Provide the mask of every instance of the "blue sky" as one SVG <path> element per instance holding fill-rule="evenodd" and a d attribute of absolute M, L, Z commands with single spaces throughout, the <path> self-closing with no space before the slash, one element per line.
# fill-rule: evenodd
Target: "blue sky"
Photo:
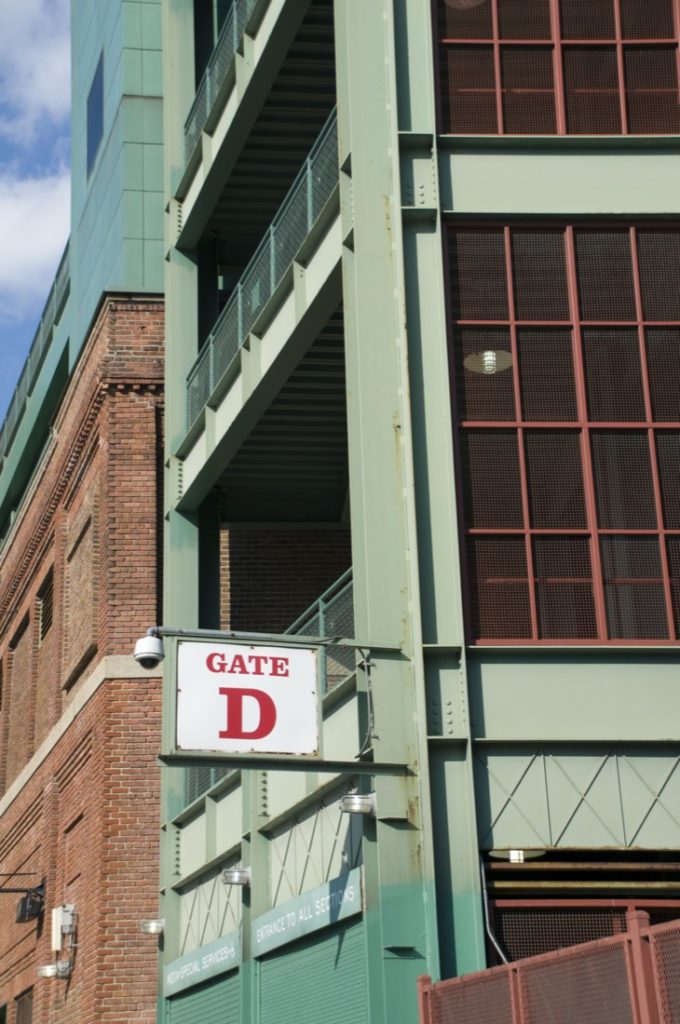
<path fill-rule="evenodd" d="M 69 153 L 70 60 L 69 51 L 69 0 L 2 0 L 3 26 L 0 35 L 0 417 L 2 421 L 26 357 L 68 235 L 70 214 Z"/>

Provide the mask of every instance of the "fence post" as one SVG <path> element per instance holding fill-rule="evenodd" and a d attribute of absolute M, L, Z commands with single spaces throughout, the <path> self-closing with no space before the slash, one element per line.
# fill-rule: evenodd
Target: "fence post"
<path fill-rule="evenodd" d="M 418 992 L 419 1024 L 430 1024 L 431 1019 L 430 1012 L 430 991 L 432 983 L 432 978 L 428 975 L 421 975 L 417 977 Z"/>
<path fill-rule="evenodd" d="M 508 976 L 510 991 L 512 1024 L 523 1024 L 523 1019 L 520 977 L 520 971 L 517 965 L 511 964 L 505 964 L 504 969 L 508 971 Z"/>
<path fill-rule="evenodd" d="M 639 1013 L 640 1024 L 662 1024 L 660 1011 L 656 998 L 653 975 L 653 970 L 650 947 L 647 938 L 642 935 L 642 928 L 649 928 L 649 915 L 644 911 L 629 909 L 626 914 L 626 922 L 632 956 L 633 982 L 633 995 L 636 1001 Z"/>

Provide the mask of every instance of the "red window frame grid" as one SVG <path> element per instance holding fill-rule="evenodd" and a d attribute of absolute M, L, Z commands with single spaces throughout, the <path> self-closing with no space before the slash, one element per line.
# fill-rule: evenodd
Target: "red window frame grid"
<path fill-rule="evenodd" d="M 490 221 L 466 221 L 448 218 L 445 223 L 445 270 L 451 404 L 455 414 L 453 420 L 454 448 L 457 466 L 456 483 L 461 538 L 460 553 L 463 576 L 464 614 L 468 644 L 482 647 L 534 646 L 551 647 L 671 647 L 680 639 L 680 630 L 676 629 L 666 538 L 680 536 L 680 530 L 665 527 L 655 431 L 680 430 L 680 421 L 658 421 L 653 419 L 645 345 L 646 328 L 680 327 L 680 320 L 656 320 L 644 319 L 637 245 L 638 229 L 680 232 L 678 225 L 662 222 L 582 221 L 568 222 L 552 219 L 506 223 Z M 515 412 L 522 409 L 518 365 L 517 328 L 560 327 L 571 331 L 577 420 L 459 420 L 456 388 L 455 329 L 462 327 L 505 327 L 510 334 Z M 609 638 L 600 546 L 601 536 L 625 536 L 658 538 L 668 638 Z M 527 584 L 532 637 L 481 638 L 473 635 L 470 611 L 472 605 L 466 539 L 475 536 L 523 536 L 527 571 L 526 579 L 517 577 L 515 581 Z M 597 638 L 574 637 L 540 638 L 532 539 L 539 537 L 571 536 L 588 538 L 592 579 L 574 581 L 592 584 Z M 591 433 L 603 430 L 625 432 L 646 430 L 649 449 L 656 523 L 656 529 L 605 528 L 599 527 L 590 437 Z M 523 527 L 468 527 L 464 513 L 461 437 L 464 431 L 477 429 L 506 430 L 516 432 L 523 521 Z M 525 457 L 524 432 L 540 430 L 580 434 L 581 465 L 587 525 L 586 529 L 532 527 Z M 583 353 L 582 329 L 590 327 L 616 329 L 633 328 L 637 330 L 646 417 L 644 421 L 594 421 L 589 419 Z M 626 231 L 630 239 L 636 312 L 636 320 L 586 320 L 580 318 L 574 234 L 577 230 Z M 448 237 L 451 230 L 482 231 L 503 229 L 508 319 L 456 319 L 453 311 Z M 562 230 L 565 237 L 565 253 L 570 315 L 570 320 L 518 320 L 515 315 L 511 241 L 513 231 Z"/>
<path fill-rule="evenodd" d="M 432 0 L 433 24 L 435 36 L 435 65 L 440 86 L 436 91 L 437 118 L 442 134 L 476 134 L 467 132 L 445 131 L 442 104 L 442 54 L 449 46 L 493 46 L 494 85 L 496 116 L 496 132 L 481 134 L 508 136 L 515 134 L 504 130 L 503 100 L 504 90 L 502 79 L 501 52 L 502 47 L 535 47 L 545 49 L 551 46 L 552 56 L 556 131 L 548 137 L 584 134 L 568 132 L 565 95 L 563 48 L 614 46 L 616 53 L 619 110 L 621 123 L 621 135 L 628 135 L 628 115 L 626 100 L 624 49 L 644 46 L 675 47 L 676 79 L 680 104 L 680 0 L 672 0 L 675 35 L 668 38 L 624 38 L 622 34 L 621 0 L 612 0 L 614 11 L 615 34 L 613 38 L 562 39 L 559 0 L 549 0 L 550 12 L 551 37 L 542 39 L 505 38 L 501 36 L 498 8 L 498 0 L 489 0 L 492 6 L 492 36 L 478 38 L 442 37 L 439 33 L 439 11 L 446 0 Z"/>

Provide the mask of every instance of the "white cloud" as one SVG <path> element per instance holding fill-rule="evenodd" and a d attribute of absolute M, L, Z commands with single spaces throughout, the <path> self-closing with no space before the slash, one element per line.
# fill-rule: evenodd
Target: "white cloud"
<path fill-rule="evenodd" d="M 69 0 L 2 0 L 3 25 L 0 35 L 0 132 L 6 137 L 22 144 L 30 141 L 42 119 L 46 118 L 54 124 L 59 124 L 67 117 L 70 104 L 70 63 Z"/>
<path fill-rule="evenodd" d="M 21 179 L 0 173 L 0 321 L 13 321 L 30 314 L 36 304 L 46 299 L 62 252 L 68 237 L 70 222 L 70 176 L 67 168 L 62 168 L 51 176 Z"/>

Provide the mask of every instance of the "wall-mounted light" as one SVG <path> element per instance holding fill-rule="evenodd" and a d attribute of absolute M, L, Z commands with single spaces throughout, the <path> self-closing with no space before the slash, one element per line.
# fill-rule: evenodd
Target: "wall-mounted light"
<path fill-rule="evenodd" d="M 38 976 L 42 978 L 50 978 L 65 979 L 70 977 L 72 969 L 72 962 L 69 958 L 65 960 L 59 960 L 53 963 L 38 966 L 37 971 Z"/>
<path fill-rule="evenodd" d="M 221 876 L 223 884 L 228 885 L 251 886 L 251 869 L 247 867 L 237 868 L 227 868 L 223 870 Z"/>
<path fill-rule="evenodd" d="M 545 856 L 546 851 L 543 849 L 494 849 L 489 851 L 489 856 L 495 859 L 506 860 L 510 863 L 520 864 L 526 861 L 539 858 Z"/>
<path fill-rule="evenodd" d="M 463 361 L 465 368 L 475 373 L 486 375 L 493 375 L 509 368 L 512 364 L 512 357 L 511 353 L 505 350 L 488 349 L 468 355 Z"/>
<path fill-rule="evenodd" d="M 154 935 L 159 935 L 163 934 L 165 926 L 165 919 L 148 919 L 140 921 L 140 930 L 143 934 Z"/>
<path fill-rule="evenodd" d="M 364 794 L 354 793 L 349 793 L 341 797 L 339 804 L 341 812 L 345 813 L 366 815 L 375 817 L 376 813 L 376 806 L 375 793 Z"/>

